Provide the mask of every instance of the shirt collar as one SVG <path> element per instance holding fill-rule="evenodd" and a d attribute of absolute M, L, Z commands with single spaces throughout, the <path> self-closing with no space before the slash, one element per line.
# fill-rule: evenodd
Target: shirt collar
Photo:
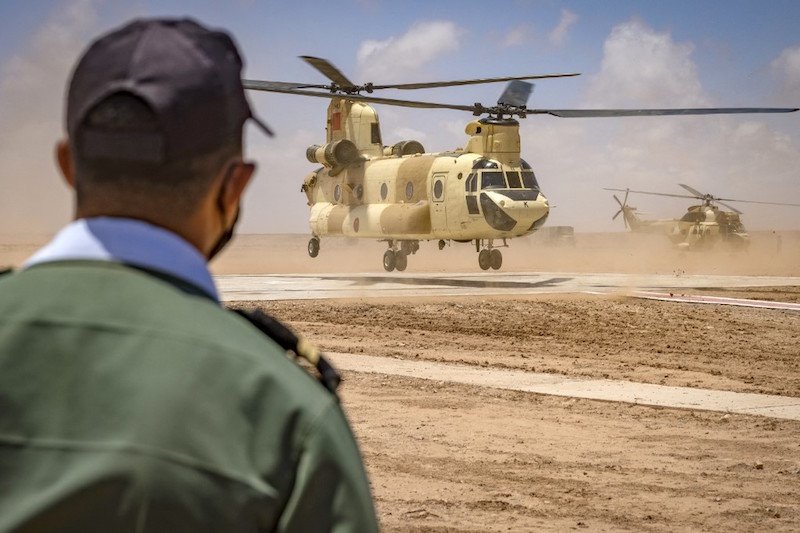
<path fill-rule="evenodd" d="M 39 264 L 67 260 L 92 260 L 116 262 L 167 274 L 195 285 L 217 301 L 219 296 L 205 259 L 196 248 L 175 233 L 142 221 L 126 218 L 98 217 L 76 220 L 65 227 L 48 243 L 23 264 L 23 269 Z"/>

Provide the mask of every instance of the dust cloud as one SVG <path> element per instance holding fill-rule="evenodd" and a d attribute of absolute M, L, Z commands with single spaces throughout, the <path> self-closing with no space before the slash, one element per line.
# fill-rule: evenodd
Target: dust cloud
<path fill-rule="evenodd" d="M 574 245 L 547 242 L 544 234 L 508 240 L 509 248 L 502 248 L 504 261 L 500 273 L 540 271 L 553 272 L 603 272 L 682 275 L 699 274 L 800 276 L 800 232 L 751 233 L 751 245 L 747 251 L 732 251 L 722 246 L 706 252 L 678 251 L 664 236 L 623 233 L 576 233 Z M 375 241 L 344 238 L 322 238 L 320 255 L 312 260 L 306 253 L 307 235 L 244 235 L 236 238 L 233 243 L 211 267 L 218 274 L 383 272 L 381 259 L 387 244 Z M 407 272 L 445 273 L 450 272 L 480 273 L 473 243 L 453 243 L 440 252 L 436 241 L 420 242 L 420 250 L 409 258 Z"/>

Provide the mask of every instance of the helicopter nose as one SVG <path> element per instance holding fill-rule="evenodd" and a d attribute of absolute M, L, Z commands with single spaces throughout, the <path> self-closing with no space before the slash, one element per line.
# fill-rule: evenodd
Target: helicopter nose
<path fill-rule="evenodd" d="M 547 199 L 540 192 L 535 199 L 529 198 L 525 198 L 515 199 L 499 193 L 494 193 L 492 199 L 505 213 L 516 221 L 521 226 L 528 226 L 548 214 L 550 207 Z"/>

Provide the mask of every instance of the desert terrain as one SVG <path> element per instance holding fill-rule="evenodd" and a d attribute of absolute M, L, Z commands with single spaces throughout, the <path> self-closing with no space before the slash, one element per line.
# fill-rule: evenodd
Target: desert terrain
<path fill-rule="evenodd" d="M 753 530 L 798 531 L 800 522 L 800 421 L 697 410 L 676 409 L 559 397 L 453 383 L 365 372 L 347 372 L 339 393 L 363 452 L 383 528 L 387 531 L 596 531 Z M 288 323 L 326 351 L 527 371 L 800 398 L 800 312 L 632 299 L 621 291 L 604 294 L 555 294 L 500 296 L 386 297 L 317 300 L 237 302 L 231 306 L 263 309 Z M 701 254 L 674 251 L 666 242 L 627 234 L 577 234 L 575 245 L 560 245 L 533 238 L 517 240 L 504 253 L 503 272 L 617 272 L 629 274 L 633 287 L 637 274 L 800 276 L 800 233 L 755 233 L 748 253 L 719 250 Z M 306 256 L 304 236 L 243 236 L 213 265 L 216 274 L 379 272 L 384 244 L 324 240 L 321 255 L 313 261 Z M 473 246 L 458 244 L 439 252 L 434 243 L 424 243 L 406 272 L 479 272 Z M 721 286 L 692 288 L 685 292 L 800 303 L 800 286 L 729 288 Z M 35 246 L 34 242 L 8 242 L 0 246 L 0 264 L 18 265 Z"/>

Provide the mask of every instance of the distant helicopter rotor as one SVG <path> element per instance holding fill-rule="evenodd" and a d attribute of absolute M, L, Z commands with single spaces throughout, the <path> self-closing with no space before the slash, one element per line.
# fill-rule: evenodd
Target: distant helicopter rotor
<path fill-rule="evenodd" d="M 637 190 L 610 188 L 604 188 L 604 190 L 626 192 L 626 200 L 628 192 L 660 196 L 696 199 L 703 201 L 705 206 L 710 206 L 716 203 L 721 204 L 739 215 L 743 213 L 740 211 L 724 202 L 733 202 L 757 204 L 791 206 L 800 207 L 800 204 L 791 203 L 771 202 L 735 199 L 729 198 L 720 198 L 708 193 L 703 193 L 685 184 L 677 184 L 693 194 L 690 195 L 676 194 Z"/>

